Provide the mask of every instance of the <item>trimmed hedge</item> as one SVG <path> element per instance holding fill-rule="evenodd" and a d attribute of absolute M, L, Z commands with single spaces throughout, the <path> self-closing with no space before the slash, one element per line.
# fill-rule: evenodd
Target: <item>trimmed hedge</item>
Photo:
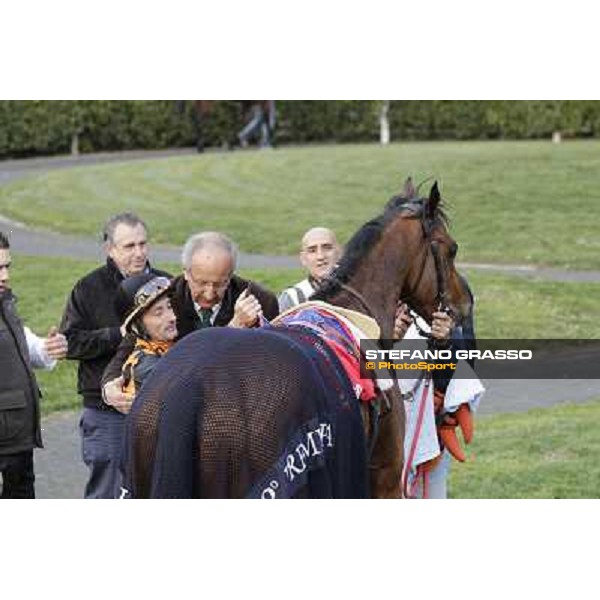
<path fill-rule="evenodd" d="M 192 102 L 156 101 L 0 101 L 0 157 L 61 154 L 70 153 L 73 136 L 77 134 L 79 152 L 90 152 L 192 146 L 196 137 Z M 467 139 L 527 139 L 548 137 L 558 130 L 566 137 L 598 137 L 600 133 L 600 101 L 441 101 L 391 101 L 389 111 L 392 140 Z M 340 142 L 373 141 L 379 137 L 380 101 L 277 101 L 277 143 Z M 219 146 L 231 141 L 244 124 L 238 101 L 218 101 L 204 127 L 206 146 Z"/>
<path fill-rule="evenodd" d="M 390 112 L 390 123 L 393 137 L 403 139 L 531 139 L 549 137 L 557 130 L 567 137 L 597 137 L 600 133 L 600 102 L 595 101 L 396 101 L 391 103 Z"/>
<path fill-rule="evenodd" d="M 194 137 L 190 121 L 178 115 L 173 102 L 164 101 L 1 101 L 0 106 L 0 155 L 17 156 L 23 155 L 67 153 L 71 151 L 72 138 L 77 133 L 79 140 L 79 150 L 83 152 L 121 150 L 140 148 L 161 148 L 192 144 Z"/>

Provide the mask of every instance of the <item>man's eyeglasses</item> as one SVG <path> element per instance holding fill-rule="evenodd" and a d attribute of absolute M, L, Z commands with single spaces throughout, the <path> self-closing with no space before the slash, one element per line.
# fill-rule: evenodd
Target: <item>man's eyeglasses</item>
<path fill-rule="evenodd" d="M 197 280 L 191 277 L 191 275 L 188 271 L 189 278 L 195 288 L 202 290 L 213 290 L 217 292 L 223 292 L 229 285 L 231 280 L 231 276 L 222 281 L 213 282 L 202 280 Z"/>

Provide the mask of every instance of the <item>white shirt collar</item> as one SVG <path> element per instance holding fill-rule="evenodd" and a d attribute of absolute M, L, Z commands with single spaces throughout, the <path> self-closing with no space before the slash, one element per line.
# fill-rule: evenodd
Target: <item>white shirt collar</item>
<path fill-rule="evenodd" d="M 214 321 L 220 309 L 221 305 L 221 303 L 212 306 L 211 309 L 211 324 L 214 324 Z M 196 312 L 199 317 L 201 314 L 202 307 L 194 301 L 194 307 Z"/>

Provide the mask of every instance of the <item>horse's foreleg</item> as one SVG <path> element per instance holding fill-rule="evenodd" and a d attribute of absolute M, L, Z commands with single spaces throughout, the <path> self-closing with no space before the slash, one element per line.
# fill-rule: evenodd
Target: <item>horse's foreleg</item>
<path fill-rule="evenodd" d="M 401 480 L 404 458 L 403 446 L 405 422 L 404 408 L 401 397 L 395 387 L 387 393 L 391 406 L 389 411 L 380 417 L 377 437 L 375 441 L 369 464 L 369 469 L 371 492 L 371 498 L 402 498 Z"/>

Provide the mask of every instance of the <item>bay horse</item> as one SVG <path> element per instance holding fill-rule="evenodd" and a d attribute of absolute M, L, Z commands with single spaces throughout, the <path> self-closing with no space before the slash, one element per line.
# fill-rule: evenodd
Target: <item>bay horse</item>
<path fill-rule="evenodd" d="M 241 100 L 229 102 L 237 106 L 236 121 L 246 124 L 242 129 L 229 132 L 224 142 L 230 150 L 239 145 L 246 146 L 250 137 L 260 136 L 261 146 L 271 146 L 273 138 L 275 125 L 275 116 L 274 101 L 264 100 Z M 199 153 L 204 152 L 206 141 L 206 124 L 213 116 L 217 104 L 224 101 L 204 100 L 192 100 L 192 110 L 191 114 L 196 140 L 196 148 Z M 176 108 L 181 115 L 185 112 L 185 101 L 177 101 Z"/>
<path fill-rule="evenodd" d="M 162 358 L 140 392 L 127 421 L 125 449 L 125 491 L 134 497 L 257 498 L 294 497 L 359 497 L 400 498 L 403 462 L 404 408 L 397 386 L 376 398 L 378 410 L 370 410 L 358 398 L 338 358 L 317 335 L 304 329 L 278 325 L 256 329 L 209 328 L 188 335 Z M 369 316 L 379 324 L 381 338 L 392 339 L 396 309 L 401 298 L 429 323 L 433 313 L 442 307 L 460 316 L 468 310 L 469 301 L 453 264 L 458 246 L 449 235 L 437 183 L 433 185 L 428 197 L 419 198 L 409 179 L 402 194 L 391 200 L 381 215 L 365 224 L 351 239 L 338 266 L 312 299 Z"/>

